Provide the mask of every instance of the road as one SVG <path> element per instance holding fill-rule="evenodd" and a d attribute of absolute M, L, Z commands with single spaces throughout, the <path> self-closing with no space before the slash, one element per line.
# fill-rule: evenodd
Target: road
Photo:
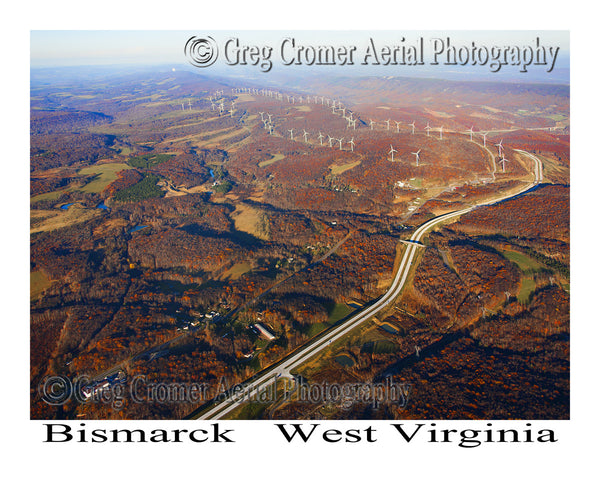
<path fill-rule="evenodd" d="M 491 205 L 522 194 L 538 185 L 543 180 L 542 165 L 541 161 L 530 153 L 520 150 L 516 150 L 534 161 L 534 180 L 519 191 L 456 211 L 442 215 L 430 220 L 418 228 L 410 238 L 391 286 L 386 293 L 371 305 L 358 312 L 340 325 L 290 354 L 272 368 L 267 369 L 264 373 L 259 374 L 249 381 L 240 385 L 239 395 L 230 395 L 221 402 L 210 406 L 196 418 L 202 420 L 216 420 L 222 418 L 230 413 L 258 392 L 263 391 L 280 377 L 294 378 L 290 372 L 317 354 L 361 324 L 368 320 L 393 302 L 403 289 L 419 247 L 418 243 L 428 231 L 437 225 L 459 217 L 481 206 Z"/>

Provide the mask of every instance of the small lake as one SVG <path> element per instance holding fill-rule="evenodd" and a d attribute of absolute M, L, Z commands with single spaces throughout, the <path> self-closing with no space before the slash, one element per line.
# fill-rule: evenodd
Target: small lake
<path fill-rule="evenodd" d="M 70 203 L 68 204 L 63 205 L 59 208 L 63 210 L 68 210 L 70 206 L 74 205 L 76 203 Z"/>
<path fill-rule="evenodd" d="M 354 366 L 355 362 L 354 361 L 350 356 L 346 355 L 340 355 L 336 357 L 335 356 L 335 361 L 339 364 L 346 367 L 350 367 Z"/>
<path fill-rule="evenodd" d="M 211 168 L 209 171 L 211 177 L 213 178 L 215 177 L 214 174 L 214 172 Z"/>
<path fill-rule="evenodd" d="M 107 211 L 110 211 L 110 208 L 106 206 L 104 202 L 100 202 L 102 203 L 98 204 L 96 208 L 101 209 L 103 209 Z"/>
<path fill-rule="evenodd" d="M 128 233 L 133 233 L 141 230 L 148 227 L 148 225 L 139 225 L 135 227 L 131 229 L 130 229 Z"/>
<path fill-rule="evenodd" d="M 389 333 L 396 335 L 400 333 L 399 332 L 397 329 L 390 325 L 386 323 L 381 325 L 380 324 L 380 328 L 384 330 Z"/>

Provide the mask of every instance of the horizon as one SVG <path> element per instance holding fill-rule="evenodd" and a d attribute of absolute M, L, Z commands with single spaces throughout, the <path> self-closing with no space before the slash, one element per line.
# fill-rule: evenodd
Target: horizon
<path fill-rule="evenodd" d="M 238 39 L 241 46 L 258 48 L 257 56 L 264 55 L 264 49 L 269 49 L 269 57 L 259 59 L 270 64 L 267 71 L 260 62 L 244 64 L 240 56 L 237 63 L 227 63 L 222 57 L 208 68 L 193 67 L 184 52 L 185 41 L 198 32 L 188 31 L 31 31 L 30 70 L 77 67 L 87 68 L 100 67 L 111 69 L 161 67 L 168 67 L 215 76 L 243 76 L 247 79 L 254 77 L 263 81 L 272 75 L 317 75 L 357 77 L 374 76 L 383 77 L 432 78 L 452 80 L 528 83 L 570 84 L 570 44 L 568 31 L 442 31 L 293 31 L 206 31 L 203 35 L 214 36 L 219 53 L 223 53 L 224 39 Z M 396 46 L 416 49 L 419 41 L 423 42 L 421 64 L 363 64 L 358 51 L 354 63 L 329 65 L 283 65 L 270 55 L 278 52 L 272 47 L 284 36 L 294 38 L 298 45 L 317 48 L 322 45 L 337 47 L 356 46 L 363 53 L 371 37 L 377 46 Z M 491 57 L 488 64 L 443 64 L 444 54 L 435 64 L 425 37 L 447 38 L 454 48 L 468 50 L 468 42 L 483 48 L 515 46 L 534 49 L 533 43 L 537 37 L 542 45 L 557 48 L 555 63 L 548 73 L 546 66 L 531 64 L 526 72 L 519 71 L 519 65 L 504 65 L 497 72 L 490 69 Z"/>

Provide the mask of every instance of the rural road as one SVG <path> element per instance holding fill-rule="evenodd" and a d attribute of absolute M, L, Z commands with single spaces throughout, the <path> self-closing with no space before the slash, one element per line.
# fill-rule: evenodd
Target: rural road
<path fill-rule="evenodd" d="M 333 342 L 341 338 L 355 328 L 375 315 L 395 300 L 404 287 L 419 246 L 418 243 L 429 230 L 441 223 L 461 216 L 481 206 L 491 205 L 525 193 L 543 181 L 542 164 L 538 158 L 531 154 L 522 150 L 514 150 L 534 161 L 534 180 L 518 191 L 453 212 L 447 213 L 434 218 L 425 223 L 416 230 L 410 238 L 398 269 L 389 290 L 372 304 L 349 318 L 343 323 L 333 328 L 325 334 L 295 351 L 276 364 L 274 368 L 269 368 L 263 374 L 259 374 L 249 381 L 240 384 L 236 394 L 229 395 L 222 402 L 213 404 L 193 418 L 201 420 L 217 420 L 226 416 L 258 392 L 265 389 L 280 377 L 286 377 L 293 378 L 291 371 L 326 348 Z"/>

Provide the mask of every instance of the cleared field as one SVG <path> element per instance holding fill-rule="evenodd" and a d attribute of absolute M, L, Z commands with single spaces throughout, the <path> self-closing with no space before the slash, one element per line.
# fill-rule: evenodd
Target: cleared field
<path fill-rule="evenodd" d="M 517 296 L 519 302 L 525 303 L 529 300 L 529 296 L 531 292 L 535 289 L 536 285 L 535 280 L 529 277 L 522 278 L 520 289 Z"/>
<path fill-rule="evenodd" d="M 524 272 L 529 272 L 538 271 L 544 268 L 543 265 L 538 262 L 532 258 L 522 253 L 511 250 L 506 250 L 502 252 L 504 257 L 513 262 L 517 264 L 520 269 Z"/>
<path fill-rule="evenodd" d="M 237 98 L 239 102 L 246 102 L 255 101 L 254 97 L 252 95 L 243 93 L 237 95 Z"/>
<path fill-rule="evenodd" d="M 357 161 L 341 165 L 330 165 L 329 168 L 331 170 L 332 174 L 337 175 L 349 170 L 361 164 L 361 160 L 357 160 Z"/>
<path fill-rule="evenodd" d="M 234 221 L 236 229 L 243 232 L 248 233 L 258 238 L 265 240 L 269 240 L 269 230 L 268 221 L 262 211 L 243 204 L 236 204 L 236 210 L 230 215 Z"/>
<path fill-rule="evenodd" d="M 30 272 L 30 299 L 34 299 L 40 296 L 45 290 L 51 286 L 54 282 L 49 279 L 41 270 Z"/>
<path fill-rule="evenodd" d="M 246 262 L 242 263 L 238 263 L 234 265 L 228 270 L 221 275 L 220 280 L 230 279 L 235 280 L 239 279 L 242 275 L 252 270 L 252 268 L 250 264 Z"/>
<path fill-rule="evenodd" d="M 99 193 L 111 183 L 117 179 L 117 173 L 122 170 L 131 169 L 132 167 L 124 163 L 106 163 L 83 168 L 77 173 L 80 175 L 98 175 L 98 177 L 86 185 L 77 190 L 87 193 Z"/>
<path fill-rule="evenodd" d="M 78 223 L 84 222 L 98 215 L 102 214 L 101 210 L 97 209 L 88 209 L 74 203 L 68 210 L 30 210 L 30 234 L 46 231 L 50 231 L 69 226 Z"/>
<path fill-rule="evenodd" d="M 270 160 L 263 161 L 259 163 L 259 167 L 264 167 L 272 164 L 285 158 L 285 155 L 280 153 L 276 153 Z"/>

